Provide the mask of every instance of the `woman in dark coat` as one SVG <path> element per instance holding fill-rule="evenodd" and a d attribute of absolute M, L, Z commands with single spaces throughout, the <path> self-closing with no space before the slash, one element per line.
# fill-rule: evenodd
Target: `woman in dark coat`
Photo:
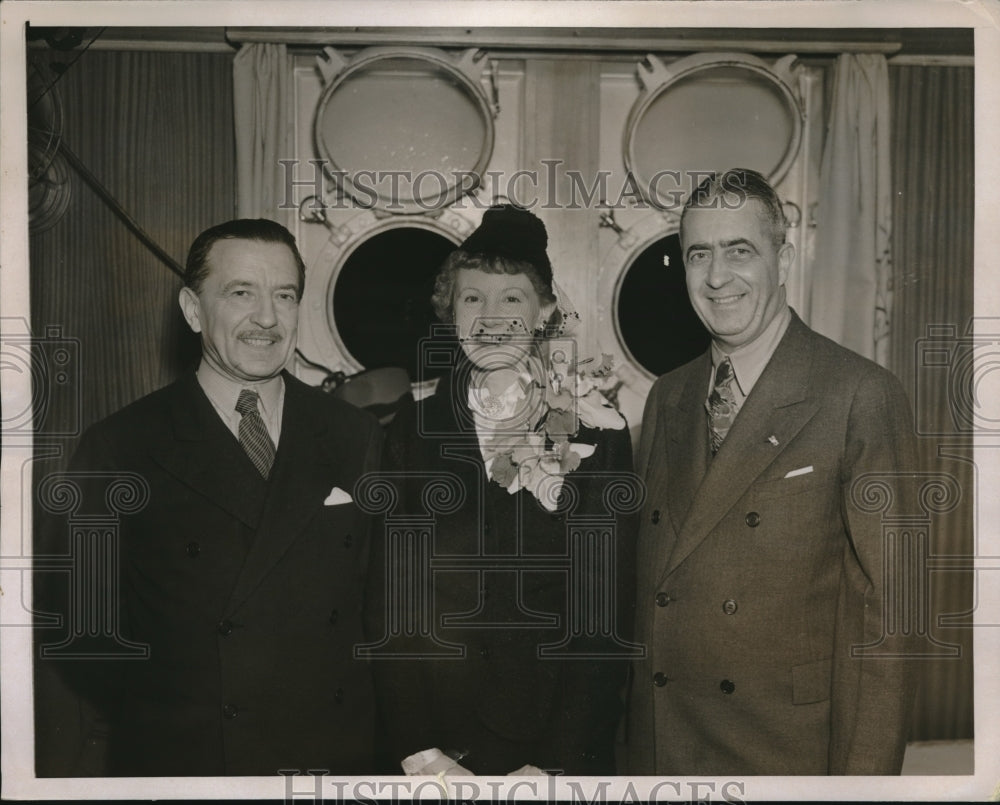
<path fill-rule="evenodd" d="M 572 340 L 561 335 L 567 318 L 554 291 L 544 224 L 530 212 L 506 204 L 486 211 L 482 224 L 445 263 L 437 279 L 433 302 L 442 321 L 454 324 L 458 338 L 452 348 L 438 343 L 425 350 L 424 361 L 449 361 L 452 367 L 433 395 L 401 410 L 389 427 L 382 478 L 367 497 L 384 502 L 385 526 L 372 554 L 367 613 L 373 641 L 365 651 L 372 658 L 380 704 L 387 772 L 399 773 L 400 763 L 410 773 L 437 772 L 454 761 L 477 775 L 505 775 L 528 767 L 574 775 L 614 774 L 614 742 L 629 659 L 638 650 L 627 641 L 632 612 L 635 518 L 642 494 L 632 473 L 630 438 L 624 420 L 597 388 L 611 368 L 603 364 L 588 375 L 579 371 Z"/>

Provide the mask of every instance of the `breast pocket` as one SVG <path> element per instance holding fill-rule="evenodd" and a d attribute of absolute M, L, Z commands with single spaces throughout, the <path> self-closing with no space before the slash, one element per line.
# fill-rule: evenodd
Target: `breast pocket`
<path fill-rule="evenodd" d="M 832 470 L 826 467 L 816 466 L 809 470 L 809 464 L 802 467 L 791 467 L 784 475 L 759 481 L 754 485 L 753 494 L 756 500 L 763 501 L 796 496 L 836 482 Z"/>

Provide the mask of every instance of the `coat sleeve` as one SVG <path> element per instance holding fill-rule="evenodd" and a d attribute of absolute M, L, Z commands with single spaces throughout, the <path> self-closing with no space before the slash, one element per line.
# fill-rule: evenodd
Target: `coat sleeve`
<path fill-rule="evenodd" d="M 401 774 L 400 763 L 407 755 L 432 747 L 426 726 L 434 722 L 426 687 L 421 684 L 422 670 L 420 660 L 392 657 L 378 650 L 371 661 L 377 700 L 377 761 L 379 771 L 388 774 Z M 369 643 L 379 644 L 389 635 L 391 615 L 388 611 L 387 579 L 396 577 L 398 571 L 389 564 L 393 559 L 387 549 L 387 529 L 386 512 L 372 520 L 371 548 L 365 595 L 365 623 Z M 411 400 L 402 405 L 387 430 L 381 456 L 382 479 L 390 484 L 401 505 L 406 489 L 401 473 L 413 465 L 409 453 L 416 430 L 416 406 Z M 394 651 L 406 651 L 405 638 L 396 635 L 392 647 Z"/>
<path fill-rule="evenodd" d="M 916 450 L 913 423 L 908 401 L 898 382 L 886 372 L 868 374 L 859 385 L 850 410 L 841 471 L 841 500 L 843 517 L 850 544 L 845 560 L 838 603 L 833 670 L 832 729 L 830 748 L 830 773 L 854 775 L 897 774 L 901 768 L 915 684 L 913 660 L 907 657 L 911 642 L 905 629 L 897 628 L 893 598 L 903 588 L 902 569 L 883 529 L 883 514 L 916 514 Z M 903 600 L 902 606 L 912 606 L 912 602 Z"/>
<path fill-rule="evenodd" d="M 71 595 L 70 575 L 63 572 L 38 572 L 43 562 L 36 564 L 35 609 L 41 614 L 58 619 L 59 625 L 36 628 L 36 671 L 37 699 L 43 704 L 39 711 L 49 715 L 36 724 L 40 759 L 39 774 L 58 776 L 105 776 L 111 772 L 108 763 L 108 744 L 117 704 L 118 679 L 122 663 L 113 659 L 83 658 L 49 653 L 48 649 L 73 636 L 73 621 L 90 621 L 86 612 L 74 611 L 73 603 L 87 605 Z M 102 511 L 103 490 L 100 478 L 118 467 L 109 442 L 97 426 L 85 433 L 68 466 L 68 478 L 79 496 L 77 506 L 80 511 Z M 41 558 L 65 556 L 71 553 L 70 521 L 67 515 L 40 511 L 34 555 Z M 101 642 L 89 641 L 86 649 L 96 653 L 114 653 L 104 637 Z M 111 600 L 108 591 L 95 591 L 89 600 Z M 57 758 L 43 748 L 46 741 L 58 753 Z M 119 620 L 119 634 L 127 634 L 127 624 Z"/>
<path fill-rule="evenodd" d="M 553 756 L 545 761 L 572 775 L 601 775 L 614 765 L 614 738 L 624 708 L 623 701 L 630 663 L 626 654 L 631 635 L 634 612 L 635 547 L 638 522 L 637 512 L 619 513 L 615 518 L 614 547 L 615 567 L 613 632 L 592 637 L 577 637 L 570 644 L 571 650 L 584 650 L 598 655 L 593 659 L 564 659 L 552 720 L 549 726 L 549 745 L 553 750 Z M 628 427 L 621 430 L 606 430 L 598 433 L 597 466 L 580 468 L 598 474 L 586 483 L 593 500 L 581 502 L 590 511 L 598 511 L 604 506 L 597 497 L 604 494 L 607 481 L 599 476 L 606 472 L 608 479 L 630 475 L 638 483 L 632 472 L 632 450 Z M 591 585 L 600 585 L 603 581 L 592 575 L 587 579 Z"/>

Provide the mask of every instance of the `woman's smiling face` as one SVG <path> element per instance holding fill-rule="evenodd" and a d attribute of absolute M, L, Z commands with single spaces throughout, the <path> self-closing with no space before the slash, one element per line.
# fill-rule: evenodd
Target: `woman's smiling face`
<path fill-rule="evenodd" d="M 528 350 L 532 342 L 534 329 L 542 325 L 547 313 L 528 275 L 523 273 L 495 273 L 468 268 L 458 270 L 455 280 L 453 302 L 454 316 L 463 349 L 468 358 L 482 368 L 487 369 L 516 363 Z"/>

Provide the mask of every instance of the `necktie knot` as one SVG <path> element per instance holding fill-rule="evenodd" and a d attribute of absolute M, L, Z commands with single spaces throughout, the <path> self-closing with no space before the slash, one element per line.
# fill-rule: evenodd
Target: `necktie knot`
<path fill-rule="evenodd" d="M 708 414 L 711 455 L 715 455 L 729 431 L 738 412 L 738 403 L 732 385 L 734 374 L 731 360 L 727 357 L 717 366 L 713 388 L 706 402 L 706 409 Z"/>
<path fill-rule="evenodd" d="M 727 385 L 733 376 L 732 364 L 730 359 L 726 358 L 717 367 L 714 386 L 717 390 L 722 386 Z"/>
<path fill-rule="evenodd" d="M 276 450 L 257 407 L 259 396 L 256 391 L 245 389 L 240 392 L 235 408 L 241 415 L 238 430 L 239 442 L 262 476 L 267 479 L 273 463 Z"/>
<path fill-rule="evenodd" d="M 253 411 L 257 411 L 257 404 L 259 397 L 258 392 L 248 389 L 244 389 L 240 391 L 235 408 L 237 412 L 244 416 Z"/>

